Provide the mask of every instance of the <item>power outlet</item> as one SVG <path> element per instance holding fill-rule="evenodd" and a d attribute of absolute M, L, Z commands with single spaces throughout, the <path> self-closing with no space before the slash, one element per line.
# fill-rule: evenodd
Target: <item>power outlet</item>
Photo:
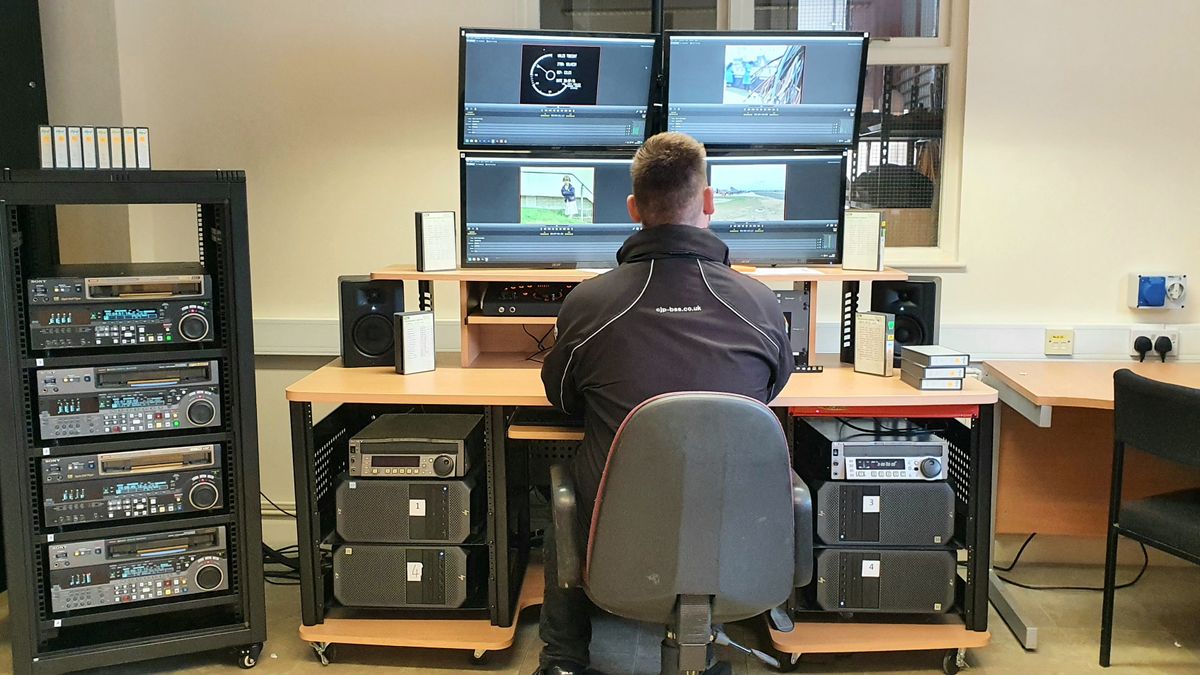
<path fill-rule="evenodd" d="M 1182 350 L 1180 342 L 1180 331 L 1176 329 L 1167 329 L 1159 327 L 1136 327 L 1130 329 L 1129 340 L 1130 355 L 1136 357 L 1140 356 L 1135 347 L 1136 340 L 1140 337 L 1146 337 L 1150 344 L 1150 350 L 1145 356 L 1145 360 L 1161 360 L 1160 356 L 1153 347 L 1159 337 L 1164 336 L 1170 339 L 1172 343 L 1172 349 L 1167 355 L 1167 359 L 1178 358 Z"/>
<path fill-rule="evenodd" d="M 1049 356 L 1060 355 L 1073 355 L 1074 349 L 1074 333 L 1073 329 L 1046 329 L 1044 340 L 1044 354 Z"/>
<path fill-rule="evenodd" d="M 1180 331 L 1174 329 L 1158 330 L 1153 339 L 1156 343 L 1159 337 L 1164 336 L 1170 339 L 1172 344 L 1172 350 L 1167 354 L 1168 359 L 1173 358 L 1178 358 L 1181 352 L 1180 337 Z M 1154 357 L 1158 357 L 1158 353 L 1154 353 Z"/>

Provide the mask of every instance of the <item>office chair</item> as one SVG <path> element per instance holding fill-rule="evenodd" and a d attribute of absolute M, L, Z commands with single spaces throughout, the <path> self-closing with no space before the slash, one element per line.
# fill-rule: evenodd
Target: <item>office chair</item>
<path fill-rule="evenodd" d="M 1118 534 L 1200 565 L 1200 489 L 1189 489 L 1122 503 L 1123 464 L 1127 445 L 1176 463 L 1200 468 L 1200 390 L 1156 381 L 1138 375 L 1125 368 L 1114 373 L 1115 398 L 1114 415 L 1114 451 L 1102 617 L 1100 665 L 1107 668 L 1110 664 Z"/>
<path fill-rule="evenodd" d="M 581 586 L 596 605 L 614 615 L 667 626 L 662 648 L 662 673 L 700 672 L 714 665 L 713 644 L 727 644 L 774 666 L 779 664 L 767 654 L 733 643 L 718 625 L 779 609 L 795 588 L 809 584 L 813 570 L 811 497 L 806 486 L 791 470 L 788 446 L 779 421 L 768 407 L 748 397 L 717 393 L 677 393 L 652 398 L 633 410 L 616 433 L 600 485 L 586 542 L 579 537 L 575 492 L 568 468 L 556 464 L 551 470 L 559 586 L 566 588 Z M 587 555 L 580 565 L 584 543 Z"/>

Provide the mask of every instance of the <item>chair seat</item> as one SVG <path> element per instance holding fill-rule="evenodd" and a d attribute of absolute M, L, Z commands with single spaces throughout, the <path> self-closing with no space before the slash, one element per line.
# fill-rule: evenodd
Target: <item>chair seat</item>
<path fill-rule="evenodd" d="M 1200 555 L 1200 489 L 1189 489 L 1122 503 L 1120 511 L 1119 524 L 1122 529 L 1194 555 Z"/>

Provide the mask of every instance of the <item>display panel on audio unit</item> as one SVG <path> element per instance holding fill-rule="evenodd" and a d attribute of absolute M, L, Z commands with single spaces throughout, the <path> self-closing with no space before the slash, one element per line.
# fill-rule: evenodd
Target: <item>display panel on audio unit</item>
<path fill-rule="evenodd" d="M 101 521 L 108 522 L 204 511 L 220 508 L 224 502 L 221 486 L 221 445 L 203 445 L 47 458 L 40 460 L 44 523 L 48 526 L 67 526 Z"/>
<path fill-rule="evenodd" d="M 441 478 L 466 476 L 473 465 L 481 461 L 483 450 L 483 418 L 479 415 L 449 414 L 383 414 L 349 440 L 349 475 L 355 477 L 404 478 Z"/>
<path fill-rule="evenodd" d="M 196 262 L 168 265 L 148 264 L 59 266 L 53 275 L 27 280 L 31 347 L 36 350 L 94 348 L 124 348 L 210 342 L 213 338 L 212 294 L 210 278 Z"/>
<path fill-rule="evenodd" d="M 47 549 L 49 558 L 52 611 L 57 614 L 78 610 L 140 602 L 176 600 L 226 590 L 229 586 L 227 539 L 226 528 L 222 526 L 51 545 Z"/>
<path fill-rule="evenodd" d="M 214 427 L 221 425 L 218 362 L 214 361 L 180 362 L 40 370 L 36 372 L 40 433 L 43 440 Z"/>
<path fill-rule="evenodd" d="M 867 481 L 939 481 L 947 479 L 949 462 L 949 445 L 937 433 L 902 419 L 851 419 L 801 418 L 796 424 L 796 465 L 805 479 Z"/>

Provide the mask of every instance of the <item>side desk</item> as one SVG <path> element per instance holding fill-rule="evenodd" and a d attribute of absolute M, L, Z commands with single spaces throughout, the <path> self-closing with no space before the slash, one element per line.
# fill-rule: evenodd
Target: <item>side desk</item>
<path fill-rule="evenodd" d="M 994 519 L 996 533 L 1068 535 L 1102 537 L 1106 534 L 1111 478 L 1111 455 L 1113 444 L 1113 372 L 1125 367 L 1151 379 L 1200 388 L 1200 363 L 1045 361 L 988 361 L 983 364 L 984 382 L 996 390 L 1002 403 L 997 425 Z M 1200 475 L 1184 472 L 1178 466 L 1139 453 L 1126 462 L 1125 494 L 1132 499 L 1200 484 Z M 1029 624 L 1006 591 L 1007 585 L 993 573 L 990 578 L 991 599 L 1000 615 L 1026 649 L 1037 649 L 1037 628 Z"/>
<path fill-rule="evenodd" d="M 514 406 L 548 406 L 537 368 L 524 366 L 462 368 L 458 353 L 443 353 L 434 372 L 401 377 L 390 368 L 341 368 L 337 360 L 286 388 L 291 410 L 302 606 L 301 638 L 311 643 L 322 658 L 329 642 L 460 648 L 473 651 L 476 656 L 512 645 L 517 615 L 522 608 L 540 603 L 540 572 L 532 566 L 525 576 L 526 557 L 515 539 L 528 538 L 528 523 L 510 530 L 521 497 L 510 488 L 524 468 L 519 452 L 506 450 L 506 441 L 519 436 L 543 438 L 529 427 L 512 436 L 506 433 L 507 410 Z M 348 439 L 375 415 L 400 406 L 471 406 L 485 410 L 489 550 L 488 610 L 476 619 L 454 621 L 452 632 L 443 621 L 362 617 L 333 603 L 320 549 L 333 538 L 333 488 L 337 475 L 346 469 Z M 987 645 L 987 574 L 990 561 L 991 455 L 992 429 L 997 393 L 980 382 L 968 379 L 962 392 L 921 392 L 893 378 L 857 374 L 831 356 L 820 360 L 824 373 L 796 374 L 772 405 L 785 414 L 936 418 L 963 421 L 955 479 L 965 495 L 963 548 L 968 551 L 961 606 L 938 624 L 913 625 L 878 623 L 832 623 L 820 617 L 788 634 L 772 633 L 776 648 L 785 654 L 903 649 L 946 649 L 952 652 Z M 340 404 L 329 416 L 314 425 L 312 404 Z"/>

